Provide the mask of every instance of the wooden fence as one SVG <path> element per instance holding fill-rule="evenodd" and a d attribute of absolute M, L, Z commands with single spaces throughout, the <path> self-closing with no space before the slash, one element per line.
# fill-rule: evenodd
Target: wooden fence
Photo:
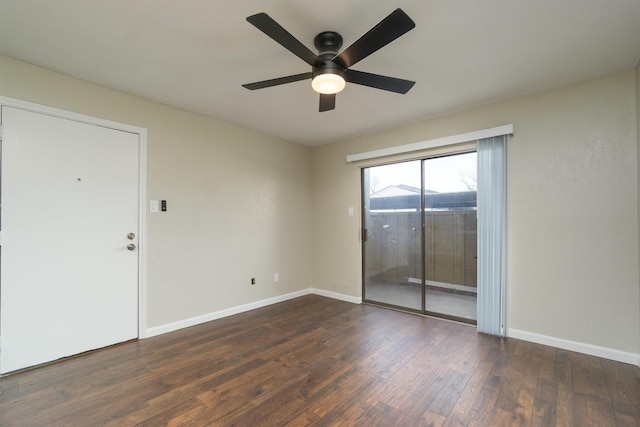
<path fill-rule="evenodd" d="M 425 279 L 429 281 L 477 287 L 477 218 L 475 210 L 453 210 L 451 211 L 428 211 L 425 216 Z M 385 280 L 407 281 L 411 278 L 421 278 L 421 223 L 420 212 L 371 212 L 367 220 L 367 241 L 365 247 L 366 277 L 371 277 L 384 275 Z"/>

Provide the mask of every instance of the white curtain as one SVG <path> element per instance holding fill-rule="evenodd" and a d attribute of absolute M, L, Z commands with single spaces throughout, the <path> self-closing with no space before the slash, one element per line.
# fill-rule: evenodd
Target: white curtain
<path fill-rule="evenodd" d="M 478 286 L 477 309 L 477 331 L 502 337 L 506 336 L 506 297 L 505 293 L 506 265 L 506 189 L 507 135 L 479 140 L 477 149 L 478 175 L 477 203 L 478 209 Z"/>

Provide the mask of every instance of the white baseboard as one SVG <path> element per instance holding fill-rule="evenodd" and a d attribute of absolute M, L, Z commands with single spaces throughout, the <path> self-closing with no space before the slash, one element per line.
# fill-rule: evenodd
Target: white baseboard
<path fill-rule="evenodd" d="M 608 359 L 640 366 L 640 354 L 636 354 L 599 346 L 578 342 L 563 339 L 534 333 L 515 329 L 509 329 L 508 336 L 513 338 L 563 349 Z"/>
<path fill-rule="evenodd" d="M 140 338 L 148 338 L 192 326 L 233 315 L 260 308 L 302 296 L 312 294 L 323 296 L 352 303 L 359 304 L 362 302 L 360 298 L 314 288 L 308 288 L 302 290 L 258 301 L 202 315 L 182 320 L 159 326 L 148 328 Z"/>
<path fill-rule="evenodd" d="M 330 291 L 323 290 L 315 288 L 311 288 L 309 293 L 313 294 L 339 300 L 356 304 L 362 304 L 362 297 L 356 297 L 334 292 Z"/>
<path fill-rule="evenodd" d="M 148 338 L 154 336 L 174 331 L 199 324 L 263 307 L 309 294 L 311 293 L 311 289 L 306 289 L 266 299 L 214 312 L 194 317 L 147 329 L 144 338 Z"/>

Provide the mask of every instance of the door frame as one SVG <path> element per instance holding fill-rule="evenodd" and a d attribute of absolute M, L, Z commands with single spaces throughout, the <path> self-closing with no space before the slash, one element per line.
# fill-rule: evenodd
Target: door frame
<path fill-rule="evenodd" d="M 146 301 L 147 297 L 146 268 L 147 253 L 146 248 L 146 202 L 147 172 L 147 129 L 140 127 L 90 116 L 70 111 L 42 105 L 8 97 L 0 96 L 0 107 L 5 106 L 59 118 L 135 134 L 138 136 L 138 216 L 139 232 L 138 260 L 138 338 L 146 338 Z M 2 235 L 0 231 L 0 246 L 2 242 Z M 0 141 L 3 136 L 0 132 Z"/>

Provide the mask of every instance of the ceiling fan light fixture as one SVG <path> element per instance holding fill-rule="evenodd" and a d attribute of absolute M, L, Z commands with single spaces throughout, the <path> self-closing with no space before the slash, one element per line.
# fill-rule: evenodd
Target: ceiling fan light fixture
<path fill-rule="evenodd" d="M 311 84 L 313 89 L 317 92 L 321 94 L 335 94 L 343 90 L 346 84 L 346 82 L 343 76 L 337 73 L 329 72 L 324 72 L 326 73 L 321 73 L 314 76 Z"/>

